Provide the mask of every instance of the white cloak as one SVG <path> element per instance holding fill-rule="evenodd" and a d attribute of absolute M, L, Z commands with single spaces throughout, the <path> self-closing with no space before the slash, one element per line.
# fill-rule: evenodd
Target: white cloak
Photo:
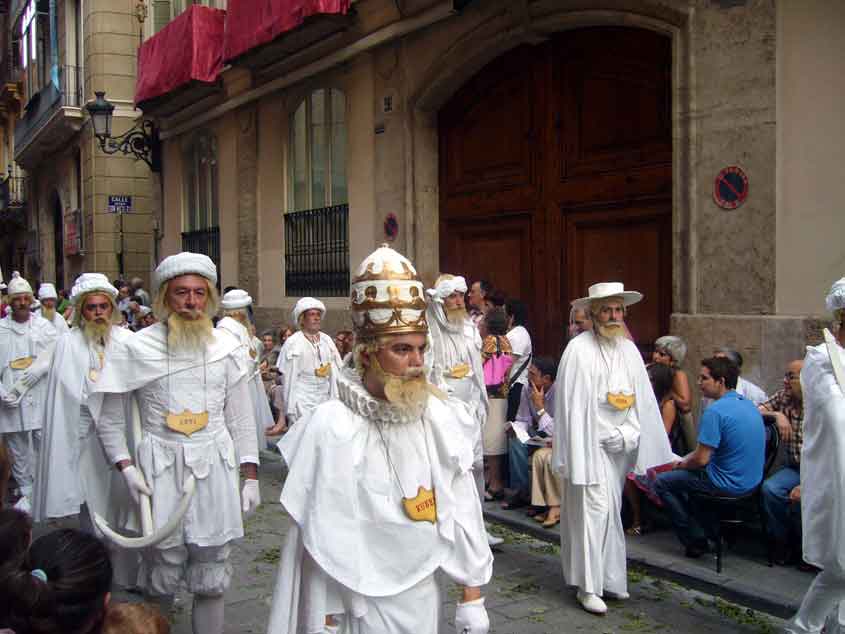
<path fill-rule="evenodd" d="M 473 459 L 472 440 L 478 427 L 458 404 L 430 397 L 422 417 L 413 417 L 367 394 L 355 369 L 346 366 L 339 380 L 340 399 L 321 404 L 301 425 L 295 425 L 278 444 L 289 470 L 280 501 L 295 523 L 287 535 L 280 564 L 268 630 L 269 634 L 321 633 L 326 615 L 344 613 L 356 632 L 370 632 L 367 614 L 379 613 L 378 621 L 393 624 L 391 631 L 401 633 L 434 634 L 436 625 L 423 613 L 436 613 L 442 598 L 431 599 L 433 574 L 440 570 L 460 584 L 473 587 L 486 584 L 491 577 L 493 559 L 486 538 L 482 514 L 471 471 Z M 413 522 L 403 513 L 402 496 L 414 497 L 419 486 L 435 489 L 438 522 Z"/>
<path fill-rule="evenodd" d="M 82 504 L 87 500 L 89 509 L 107 518 L 111 526 L 134 525 L 134 509 L 130 508 L 123 479 L 108 463 L 94 431 L 94 425 L 87 408 L 87 398 L 91 384 L 89 370 L 99 368 L 99 357 L 79 329 L 75 328 L 57 340 L 52 357 L 49 374 L 46 380 L 46 403 L 42 443 L 35 483 L 32 512 L 34 521 L 77 515 Z M 116 326 L 112 326 L 109 340 L 103 354 L 106 362 L 114 349 L 124 347 L 133 333 Z M 125 406 L 128 415 L 128 400 Z"/>
<path fill-rule="evenodd" d="M 323 363 L 329 363 L 331 367 L 330 375 L 325 378 L 316 377 L 313 373 L 314 368 L 303 358 L 310 353 L 313 347 L 302 331 L 297 331 L 286 340 L 278 356 L 277 363 L 282 382 L 286 415 L 292 424 L 326 400 L 326 392 L 330 398 L 337 398 L 337 376 L 343 364 L 333 339 L 321 331 L 319 347 Z"/>
<path fill-rule="evenodd" d="M 803 442 L 801 457 L 801 512 L 803 535 L 803 556 L 806 561 L 822 568 L 836 570 L 840 575 L 845 569 L 845 550 L 842 545 L 845 540 L 845 399 L 844 388 L 836 382 L 826 344 L 808 348 L 801 374 L 804 407 Z M 838 345 L 834 348 L 845 365 L 845 350 Z"/>
<path fill-rule="evenodd" d="M 154 529 L 161 528 L 169 519 L 179 502 L 184 478 L 189 471 L 197 480 L 196 490 L 183 522 L 183 527 L 156 547 L 169 548 L 185 543 L 201 546 L 219 546 L 243 535 L 239 487 L 238 462 L 259 464 L 254 422 L 242 356 L 236 353 L 238 343 L 229 335 L 213 329 L 213 339 L 203 353 L 168 354 L 166 324 L 157 323 L 131 336 L 125 347 L 114 351 L 89 397 L 89 408 L 97 424 L 97 432 L 110 464 L 132 457 L 126 436 L 126 421 L 120 395 L 130 392 L 137 398 L 141 416 L 143 435 L 137 449 L 137 460 L 149 486 L 153 489 L 152 504 Z M 184 411 L 208 411 L 209 425 L 187 437 L 166 427 L 167 413 Z"/>
<path fill-rule="evenodd" d="M 0 390 L 9 392 L 25 370 L 15 370 L 10 367 L 11 361 L 23 357 L 35 357 L 36 361 L 29 368 L 30 372 L 36 372 L 38 367 L 45 371 L 49 365 L 38 362 L 38 358 L 48 354 L 57 337 L 55 328 L 45 319 L 36 315 L 31 315 L 29 320 L 22 324 L 14 321 L 10 312 L 6 317 L 0 320 Z M 43 419 L 46 394 L 46 384 L 42 377 L 23 397 L 18 407 L 10 408 L 0 405 L 0 434 L 41 429 Z"/>
<path fill-rule="evenodd" d="M 68 332 L 70 329 L 67 322 L 62 315 L 57 310 L 51 320 L 47 320 L 55 329 L 58 337 Z M 43 314 L 43 310 L 38 313 L 46 320 Z"/>

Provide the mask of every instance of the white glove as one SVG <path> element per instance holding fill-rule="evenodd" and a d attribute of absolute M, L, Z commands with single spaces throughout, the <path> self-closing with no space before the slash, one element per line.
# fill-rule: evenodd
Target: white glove
<path fill-rule="evenodd" d="M 16 382 L 21 384 L 22 387 L 31 388 L 38 382 L 41 377 L 26 369 L 18 378 Z"/>
<path fill-rule="evenodd" d="M 622 452 L 624 449 L 624 437 L 619 429 L 615 429 L 612 434 L 600 440 L 600 443 L 603 449 L 609 453 L 613 454 Z"/>
<path fill-rule="evenodd" d="M 457 634 L 487 634 L 489 630 L 490 626 L 488 615 L 484 606 L 485 599 L 482 597 L 475 600 L 463 603 L 458 603 L 456 607 L 455 618 L 455 623 Z"/>
<path fill-rule="evenodd" d="M 126 467 L 121 471 L 133 500 L 136 504 L 140 504 L 140 494 L 151 496 L 152 492 L 146 483 L 141 473 L 133 464 Z"/>
<path fill-rule="evenodd" d="M 261 503 L 261 500 L 259 486 L 259 481 L 254 479 L 246 479 L 241 493 L 242 501 L 242 511 L 247 514 L 256 510 Z"/>

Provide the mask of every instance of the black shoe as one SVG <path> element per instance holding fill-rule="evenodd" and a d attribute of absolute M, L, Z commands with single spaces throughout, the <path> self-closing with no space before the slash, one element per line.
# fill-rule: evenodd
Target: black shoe
<path fill-rule="evenodd" d="M 688 558 L 696 559 L 709 552 L 710 550 L 709 545 L 706 540 L 702 540 L 687 545 L 685 551 L 685 556 Z"/>

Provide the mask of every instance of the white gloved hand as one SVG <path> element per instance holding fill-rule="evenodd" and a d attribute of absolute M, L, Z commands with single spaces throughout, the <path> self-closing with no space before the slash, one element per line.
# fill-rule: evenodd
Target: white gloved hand
<path fill-rule="evenodd" d="M 242 501 L 242 511 L 248 514 L 256 510 L 261 502 L 259 486 L 259 481 L 254 479 L 246 479 L 241 493 Z"/>
<path fill-rule="evenodd" d="M 487 634 L 490 627 L 489 617 L 484 606 L 485 599 L 482 597 L 475 600 L 463 603 L 458 603 L 456 607 L 455 618 L 455 622 L 457 634 Z"/>
<path fill-rule="evenodd" d="M 4 406 L 8 408 L 15 408 L 19 406 L 22 398 L 22 395 L 17 394 L 17 393 L 13 391 L 11 392 L 5 392 L 0 395 L 0 402 Z"/>
<path fill-rule="evenodd" d="M 133 500 L 136 504 L 140 504 L 140 494 L 151 496 L 152 492 L 146 483 L 142 474 L 133 464 L 126 467 L 121 471 Z"/>
<path fill-rule="evenodd" d="M 38 375 L 26 369 L 18 378 L 16 382 L 21 384 L 23 387 L 30 388 L 34 386 L 38 382 L 41 377 Z"/>
<path fill-rule="evenodd" d="M 619 429 L 615 429 L 612 434 L 600 440 L 600 443 L 603 449 L 609 453 L 613 454 L 622 452 L 624 449 L 624 437 Z"/>

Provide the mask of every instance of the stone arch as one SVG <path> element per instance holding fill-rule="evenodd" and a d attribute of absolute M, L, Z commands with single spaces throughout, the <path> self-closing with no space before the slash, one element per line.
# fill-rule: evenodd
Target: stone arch
<path fill-rule="evenodd" d="M 694 245 L 689 235 L 694 211 L 690 191 L 692 121 L 688 114 L 691 108 L 688 17 L 686 12 L 667 8 L 648 1 L 624 3 L 625 9 L 617 8 L 622 3 L 610 2 L 604 10 L 582 1 L 566 8 L 526 9 L 523 2 L 517 7 L 502 8 L 485 16 L 451 44 L 408 90 L 408 124 L 406 128 L 406 143 L 408 159 L 407 216 L 412 219 L 407 249 L 425 279 L 436 276 L 439 260 L 439 238 L 438 234 L 439 198 L 438 111 L 463 85 L 490 62 L 522 44 L 538 44 L 557 32 L 595 26 L 618 26 L 647 29 L 667 35 L 672 42 L 673 214 L 673 266 L 674 272 L 673 307 L 676 312 L 690 312 L 694 296 L 694 278 L 690 269 Z"/>

